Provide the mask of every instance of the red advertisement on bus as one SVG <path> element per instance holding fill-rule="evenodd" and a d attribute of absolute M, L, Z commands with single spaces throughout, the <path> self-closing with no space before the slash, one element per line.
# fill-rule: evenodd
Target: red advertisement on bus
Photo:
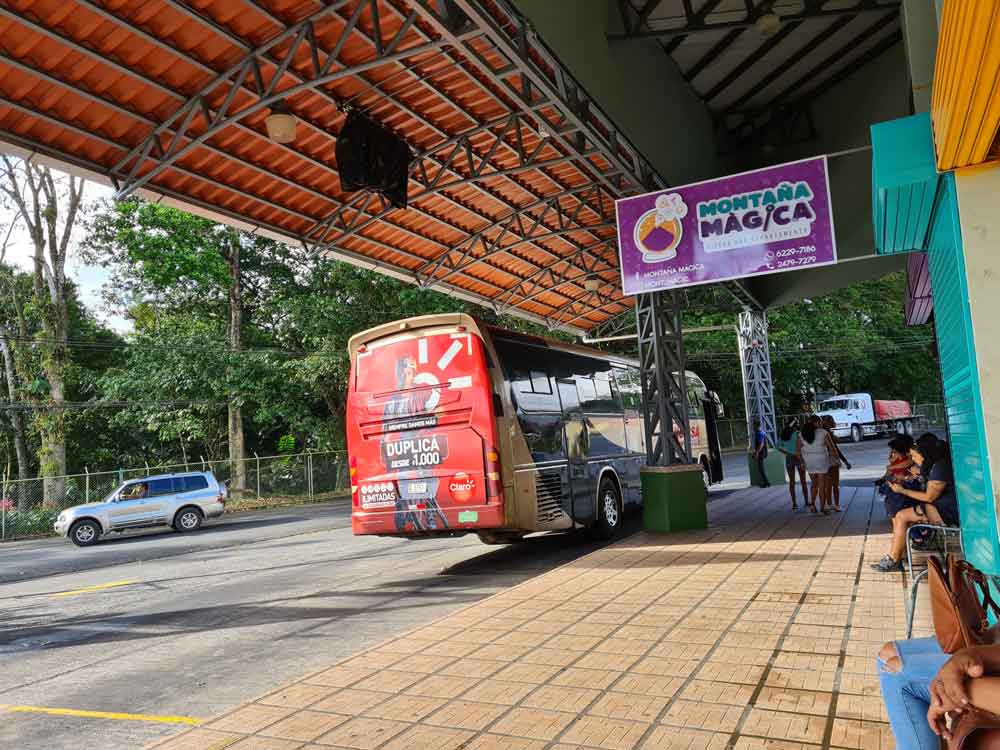
<path fill-rule="evenodd" d="M 347 409 L 347 433 L 352 475 L 352 530 L 357 534 L 427 535 L 503 526 L 504 521 L 502 488 L 496 443 L 492 396 L 483 342 L 478 336 L 460 326 L 443 329 L 439 327 L 378 338 L 359 345 L 353 358 Z"/>

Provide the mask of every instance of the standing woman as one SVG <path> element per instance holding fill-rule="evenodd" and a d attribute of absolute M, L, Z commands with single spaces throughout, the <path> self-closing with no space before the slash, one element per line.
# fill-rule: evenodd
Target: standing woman
<path fill-rule="evenodd" d="M 802 489 L 803 505 L 808 505 L 808 490 L 805 469 L 798 454 L 798 435 L 796 419 L 790 419 L 786 423 L 780 435 L 778 450 L 785 455 L 785 463 L 791 499 L 791 506 L 793 511 L 798 509 L 795 486 L 796 482 L 795 477 L 797 471 Z"/>
<path fill-rule="evenodd" d="M 832 495 L 833 509 L 837 512 L 841 512 L 840 501 L 840 468 L 842 463 L 847 469 L 851 469 L 851 465 L 844 455 L 833 437 L 833 430 L 836 426 L 835 420 L 830 415 L 824 415 L 822 419 L 822 426 L 828 434 L 832 460 L 829 472 L 829 490 Z"/>
<path fill-rule="evenodd" d="M 797 453 L 810 477 L 811 483 L 811 489 L 810 500 L 808 504 L 812 512 L 817 512 L 816 499 L 820 499 L 822 512 L 827 516 L 830 511 L 826 508 L 829 479 L 828 473 L 831 465 L 831 456 L 829 448 L 828 432 L 821 427 L 821 420 L 817 415 L 811 415 L 803 426 L 798 440 Z"/>

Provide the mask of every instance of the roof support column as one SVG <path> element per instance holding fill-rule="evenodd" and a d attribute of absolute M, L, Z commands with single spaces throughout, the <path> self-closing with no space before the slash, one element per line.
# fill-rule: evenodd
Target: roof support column
<path fill-rule="evenodd" d="M 641 381 L 643 396 L 647 465 L 654 466 L 690 463 L 691 445 L 686 394 L 685 371 L 686 367 L 681 326 L 681 295 L 673 290 L 636 296 L 636 312 Z"/>
<path fill-rule="evenodd" d="M 768 336 L 768 325 L 766 312 L 762 310 L 746 310 L 738 315 L 737 335 L 741 361 L 748 433 L 751 444 L 753 439 L 753 423 L 759 420 L 760 426 L 772 443 L 776 442 L 777 435 Z"/>

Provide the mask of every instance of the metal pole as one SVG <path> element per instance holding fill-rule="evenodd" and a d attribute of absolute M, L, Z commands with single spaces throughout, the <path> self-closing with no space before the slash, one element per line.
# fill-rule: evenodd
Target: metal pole
<path fill-rule="evenodd" d="M 306 485 L 308 498 L 312 499 L 312 469 L 311 454 L 307 453 L 306 452 L 305 457 Z"/>
<path fill-rule="evenodd" d="M 89 491 L 90 483 L 89 468 L 85 465 L 85 502 L 89 502 Z"/>
<path fill-rule="evenodd" d="M 257 492 L 256 492 L 258 499 L 261 497 L 261 483 L 260 462 L 260 458 L 258 454 L 254 450 L 254 454 L 256 462 L 256 482 Z"/>
<path fill-rule="evenodd" d="M 640 376 L 643 394 L 647 463 L 652 466 L 690 463 L 691 448 L 686 381 L 686 369 L 681 322 L 681 297 L 675 292 L 659 292 L 636 296 L 637 337 L 640 365 Z"/>

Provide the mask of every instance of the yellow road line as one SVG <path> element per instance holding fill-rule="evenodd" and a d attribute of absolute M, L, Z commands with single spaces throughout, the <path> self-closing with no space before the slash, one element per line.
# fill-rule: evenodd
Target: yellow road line
<path fill-rule="evenodd" d="M 69 716 L 129 721 L 138 721 L 194 725 L 201 725 L 201 720 L 189 717 L 125 713 L 83 710 L 21 705 L 6 705 L 0 704 L 0 710 L 11 712 L 30 713 L 39 713 L 53 715 Z"/>
<path fill-rule="evenodd" d="M 137 580 L 125 580 L 100 584 L 73 590 L 56 593 L 51 596 L 56 597 L 61 597 L 70 596 L 102 590 L 117 587 L 130 585 L 140 582 Z"/>

